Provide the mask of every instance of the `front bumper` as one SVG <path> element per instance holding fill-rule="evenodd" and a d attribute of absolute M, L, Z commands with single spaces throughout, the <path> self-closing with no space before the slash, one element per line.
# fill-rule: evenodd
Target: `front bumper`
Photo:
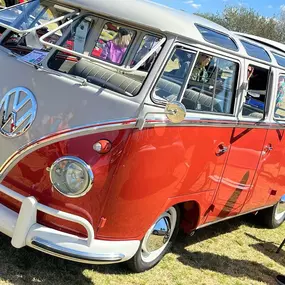
<path fill-rule="evenodd" d="M 0 192 L 5 194 L 22 203 L 19 214 L 9 209 L 0 203 L 0 232 L 12 238 L 12 245 L 17 248 L 28 246 L 43 252 L 62 258 L 78 262 L 92 264 L 98 264 L 115 263 L 125 261 L 133 257 L 139 248 L 140 241 L 106 241 L 94 239 L 94 231 L 92 225 L 86 220 L 81 217 L 64 212 L 42 205 L 33 197 L 25 197 L 0 184 Z M 88 238 L 82 238 L 41 225 L 37 223 L 37 211 L 43 212 L 49 215 L 82 225 L 86 230 L 88 234 Z"/>

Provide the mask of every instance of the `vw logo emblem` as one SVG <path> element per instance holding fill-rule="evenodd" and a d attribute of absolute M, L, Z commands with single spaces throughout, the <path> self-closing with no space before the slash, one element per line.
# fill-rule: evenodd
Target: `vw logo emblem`
<path fill-rule="evenodd" d="M 13 138 L 21 135 L 27 131 L 32 124 L 35 119 L 37 110 L 37 103 L 35 97 L 31 91 L 26 88 L 22 87 L 18 87 L 13 89 L 6 93 L 0 102 L 0 132 L 3 136 Z"/>

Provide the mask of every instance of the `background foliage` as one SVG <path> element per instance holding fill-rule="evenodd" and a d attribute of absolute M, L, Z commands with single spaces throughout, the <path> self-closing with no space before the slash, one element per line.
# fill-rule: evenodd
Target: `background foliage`
<path fill-rule="evenodd" d="M 230 30 L 238 32 L 250 34 L 263 37 L 280 42 L 285 43 L 285 10 L 281 10 L 280 14 L 271 18 L 262 16 L 252 8 L 227 6 L 222 13 L 202 13 L 198 15 L 208 19 L 221 25 L 225 27 Z"/>

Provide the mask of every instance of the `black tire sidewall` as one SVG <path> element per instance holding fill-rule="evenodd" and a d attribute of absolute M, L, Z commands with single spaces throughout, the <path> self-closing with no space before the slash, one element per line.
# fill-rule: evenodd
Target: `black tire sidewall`
<path fill-rule="evenodd" d="M 278 219 L 276 219 L 276 213 L 278 205 L 278 202 L 273 208 L 272 222 L 274 227 L 275 228 L 279 227 L 284 221 L 285 215 L 285 213 L 283 213 L 283 216 Z"/>
<path fill-rule="evenodd" d="M 285 214 L 284 212 L 283 216 L 278 219 L 276 219 L 276 214 L 277 208 L 279 203 L 278 203 L 273 206 L 269 208 L 262 211 L 261 210 L 261 215 L 262 219 L 268 228 L 273 229 L 277 228 L 282 225 L 283 221 L 284 223 Z"/>

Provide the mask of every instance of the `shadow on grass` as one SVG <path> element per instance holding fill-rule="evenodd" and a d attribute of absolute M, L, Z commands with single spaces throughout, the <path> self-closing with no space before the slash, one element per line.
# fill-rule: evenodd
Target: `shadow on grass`
<path fill-rule="evenodd" d="M 19 250 L 15 249 L 11 246 L 11 240 L 0 233 L 0 274 L 1 280 L 7 281 L 18 285 L 25 284 L 40 283 L 44 285 L 70 284 L 75 284 L 86 285 L 93 284 L 89 278 L 85 276 L 85 270 L 91 270 L 102 274 L 115 275 L 128 275 L 131 273 L 125 266 L 119 265 L 105 265 L 99 266 L 82 264 L 71 262 L 50 256 L 46 254 L 27 248 L 28 247 Z M 196 252 L 192 253 L 188 252 L 185 247 L 214 237 L 228 233 L 237 229 L 242 225 L 252 226 L 251 219 L 242 217 L 233 220 L 229 222 L 225 222 L 202 229 L 198 230 L 195 236 L 191 237 L 180 236 L 174 248 L 174 252 L 179 256 L 179 261 L 195 268 L 200 268 L 212 270 L 233 276 L 247 276 L 252 279 L 266 282 L 271 276 L 275 276 L 277 272 L 272 271 L 256 263 L 247 261 L 233 260 L 229 258 L 207 253 Z M 253 267 L 264 273 L 260 278 L 250 272 L 254 272 Z M 226 268 L 235 268 L 234 272 Z"/>
<path fill-rule="evenodd" d="M 0 276 L 1 280 L 7 281 L 13 284 L 31 284 L 35 283 L 48 284 L 84 284 L 82 285 L 92 284 L 89 279 L 85 278 L 82 271 L 87 268 L 87 266 L 66 261 L 49 256 L 45 254 L 26 247 L 19 250 L 12 247 L 10 238 L 0 234 Z"/>
<path fill-rule="evenodd" d="M 268 257 L 277 263 L 278 263 L 282 266 L 285 266 L 285 250 L 284 252 L 285 245 L 278 254 L 277 251 L 277 250 L 279 247 L 280 246 L 272 242 L 268 242 L 260 239 L 250 234 L 246 233 L 246 237 L 247 236 L 258 242 L 258 243 L 251 244 L 250 247 L 254 248 L 257 251 Z M 281 240 L 280 243 L 282 242 Z"/>
<path fill-rule="evenodd" d="M 261 282 L 264 282 L 271 285 L 274 281 L 274 279 L 279 273 L 264 266 L 256 262 L 245 260 L 232 259 L 226 256 L 222 256 L 215 254 L 211 253 L 199 252 L 189 252 L 185 249 L 180 255 L 178 259 L 181 262 L 185 265 L 198 269 L 215 271 L 219 273 L 225 274 L 232 277 L 236 277 L 240 278 L 244 277 Z"/>

